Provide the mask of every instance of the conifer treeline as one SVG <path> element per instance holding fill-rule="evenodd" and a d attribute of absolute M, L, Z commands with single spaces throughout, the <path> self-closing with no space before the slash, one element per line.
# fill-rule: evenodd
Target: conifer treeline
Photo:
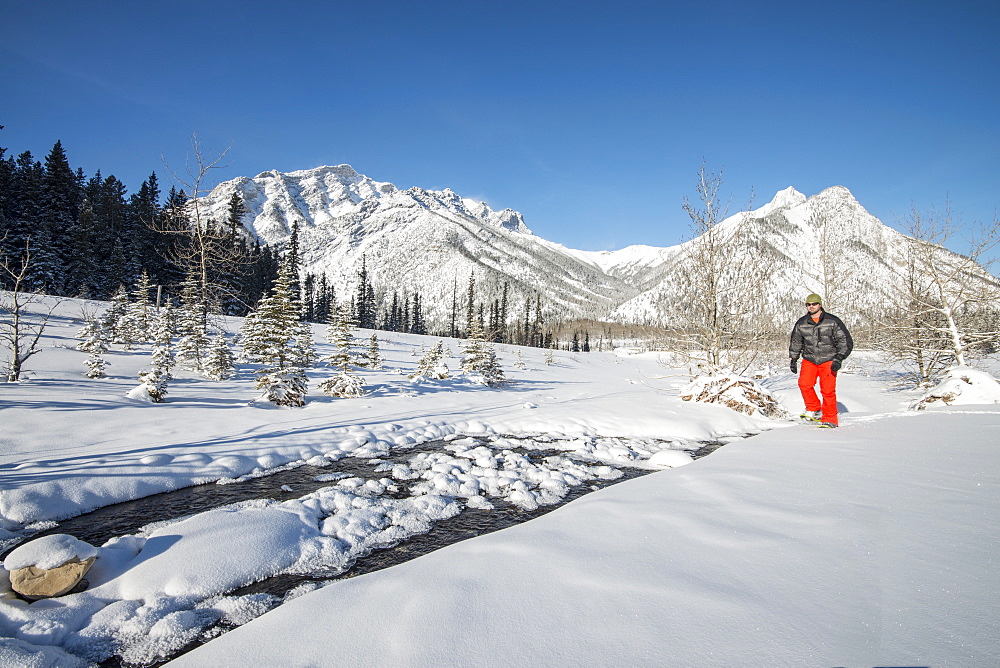
<path fill-rule="evenodd" d="M 160 286 L 168 294 L 177 295 L 191 267 L 186 265 L 185 234 L 176 234 L 191 227 L 186 205 L 189 199 L 184 191 L 171 187 L 164 204 L 156 173 L 152 173 L 134 194 L 128 195 L 125 185 L 113 175 L 104 177 L 99 170 L 88 178 L 81 169 L 73 170 L 59 140 L 41 163 L 28 151 L 8 158 L 5 148 L 0 148 L 0 255 L 17 260 L 29 251 L 31 260 L 25 288 L 47 294 L 108 300 L 123 286 L 137 285 L 144 271 L 152 284 Z M 217 310 L 229 315 L 244 315 L 272 283 L 278 263 L 271 250 L 251 240 L 241 223 L 242 202 L 235 198 L 226 221 L 207 221 L 230 253 L 241 260 L 212 268 L 211 283 L 216 287 Z"/>

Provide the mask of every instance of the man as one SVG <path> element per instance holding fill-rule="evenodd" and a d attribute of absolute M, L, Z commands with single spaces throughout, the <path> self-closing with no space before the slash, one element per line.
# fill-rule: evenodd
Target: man
<path fill-rule="evenodd" d="M 792 331 L 789 350 L 791 372 L 798 373 L 798 357 L 802 357 L 801 368 L 798 383 L 805 405 L 806 412 L 802 414 L 801 418 L 819 422 L 822 427 L 838 427 L 836 388 L 837 373 L 853 348 L 853 340 L 847 328 L 841 320 L 823 309 L 821 297 L 813 292 L 806 299 L 807 313 L 796 322 Z M 822 404 L 814 388 L 818 379 Z"/>

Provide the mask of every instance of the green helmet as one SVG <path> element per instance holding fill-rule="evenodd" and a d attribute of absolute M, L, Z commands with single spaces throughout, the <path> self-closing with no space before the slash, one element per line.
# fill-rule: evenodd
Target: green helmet
<path fill-rule="evenodd" d="M 809 295 L 805 298 L 806 303 L 818 303 L 822 306 L 822 298 L 817 293 L 813 293 Z"/>

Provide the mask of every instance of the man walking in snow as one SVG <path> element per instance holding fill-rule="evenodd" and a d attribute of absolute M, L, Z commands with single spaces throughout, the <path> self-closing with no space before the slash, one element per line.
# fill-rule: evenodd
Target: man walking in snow
<path fill-rule="evenodd" d="M 806 412 L 802 414 L 801 418 L 820 422 L 820 427 L 839 427 L 837 410 L 836 387 L 837 373 L 853 348 L 853 340 L 846 326 L 840 319 L 824 311 L 821 297 L 813 292 L 806 299 L 807 313 L 796 321 L 792 331 L 789 349 L 791 371 L 798 374 L 798 359 L 801 354 L 802 360 L 798 383 L 805 405 Z M 820 385 L 821 402 L 815 390 L 817 379 Z"/>

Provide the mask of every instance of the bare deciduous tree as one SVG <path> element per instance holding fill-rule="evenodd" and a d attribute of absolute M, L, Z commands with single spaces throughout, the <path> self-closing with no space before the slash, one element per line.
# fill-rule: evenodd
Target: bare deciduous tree
<path fill-rule="evenodd" d="M 673 305 L 671 349 L 689 362 L 706 366 L 711 372 L 726 368 L 742 373 L 758 360 L 773 334 L 773 323 L 764 289 L 767 274 L 766 255 L 754 251 L 755 235 L 740 228 L 751 224 L 748 205 L 744 216 L 723 225 L 729 214 L 730 202 L 721 199 L 722 172 L 708 172 L 704 163 L 698 173 L 697 193 L 699 202 L 693 203 L 685 197 L 684 208 L 690 218 L 693 237 L 683 245 L 683 254 L 678 263 L 679 269 L 674 279 L 685 284 L 686 303 Z"/>
<path fill-rule="evenodd" d="M 0 323 L 0 340 L 10 356 L 9 365 L 5 371 L 7 382 L 19 382 L 26 361 L 41 350 L 38 344 L 53 311 L 60 301 L 49 297 L 49 302 L 45 310 L 28 319 L 26 310 L 29 305 L 42 302 L 43 294 L 36 292 L 21 292 L 31 271 L 31 253 L 30 240 L 25 242 L 25 248 L 17 262 L 12 262 L 5 255 L 0 262 L 0 268 L 11 286 L 11 291 L 0 299 L 0 314 L 4 315 Z"/>
<path fill-rule="evenodd" d="M 1000 301 L 1000 281 L 987 270 L 997 260 L 989 257 L 1000 245 L 1000 218 L 991 223 L 968 226 L 955 218 L 949 206 L 942 212 L 922 213 L 914 209 L 903 223 L 909 237 L 902 274 L 902 288 L 897 305 L 887 311 L 882 348 L 915 365 L 919 384 L 928 385 L 941 370 L 953 365 L 966 365 L 971 354 L 994 347 L 1000 340 L 1000 328 L 997 324 L 997 306 Z M 960 239 L 966 242 L 965 254 L 957 254 L 944 248 Z"/>
<path fill-rule="evenodd" d="M 246 264 L 247 259 L 234 228 L 225 221 L 211 219 L 206 215 L 202 198 L 212 191 L 208 184 L 211 171 L 229 166 L 222 163 L 231 148 L 226 149 L 216 156 L 209 154 L 196 133 L 192 138 L 191 147 L 186 159 L 184 177 L 167 167 L 174 180 L 180 183 L 189 199 L 183 211 L 176 211 L 153 224 L 158 232 L 176 236 L 178 243 L 172 244 L 170 260 L 198 282 L 204 319 L 207 320 L 210 305 L 219 302 L 221 294 L 232 288 L 219 279 L 226 271 L 233 271 Z"/>

